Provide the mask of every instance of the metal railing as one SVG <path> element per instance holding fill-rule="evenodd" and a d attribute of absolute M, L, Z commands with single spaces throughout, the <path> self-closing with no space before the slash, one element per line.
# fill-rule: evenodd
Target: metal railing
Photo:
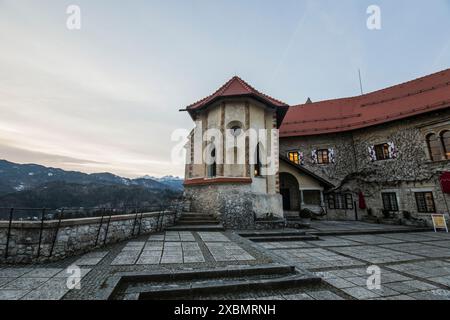
<path fill-rule="evenodd" d="M 49 252 L 46 258 L 52 257 L 60 228 L 63 220 L 84 218 L 101 217 L 96 237 L 95 248 L 101 243 L 105 245 L 107 241 L 108 234 L 112 217 L 120 215 L 129 215 L 134 214 L 134 218 L 132 231 L 130 235 L 131 238 L 141 235 L 143 217 L 144 213 L 157 213 L 156 232 L 162 231 L 164 224 L 164 219 L 168 213 L 175 214 L 181 211 L 183 206 L 182 199 L 177 199 L 165 204 L 141 207 L 133 206 L 118 208 L 101 208 L 97 207 L 91 208 L 77 208 L 79 209 L 69 208 L 52 209 L 44 208 L 4 208 L 0 207 L 0 221 L 8 221 L 5 252 L 4 256 L 7 260 L 9 253 L 12 226 L 13 222 L 34 221 L 39 222 L 39 236 L 37 253 L 35 258 L 41 257 L 41 248 L 43 237 L 45 222 L 50 220 L 57 221 L 54 230 Z M 100 239 L 101 232 L 106 222 L 103 239 Z"/>

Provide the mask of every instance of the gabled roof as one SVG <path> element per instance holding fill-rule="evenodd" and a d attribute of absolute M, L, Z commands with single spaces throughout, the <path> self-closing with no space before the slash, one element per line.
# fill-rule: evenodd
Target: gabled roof
<path fill-rule="evenodd" d="M 295 163 L 291 161 L 285 156 L 280 154 L 279 157 L 281 161 L 283 161 L 296 169 L 301 172 L 309 176 L 318 181 L 324 186 L 329 189 L 335 187 L 332 183 L 323 178 L 311 171 L 307 169 L 303 166 Z"/>
<path fill-rule="evenodd" d="M 374 92 L 354 97 L 330 100 L 312 103 L 307 103 L 290 107 L 280 129 L 280 137 L 301 136 L 340 132 L 352 130 L 401 119 L 428 112 L 450 107 L 450 68 L 440 72 Z"/>
<path fill-rule="evenodd" d="M 222 98 L 237 97 L 250 97 L 255 99 L 270 107 L 277 109 L 277 117 L 280 125 L 286 113 L 289 106 L 285 103 L 260 92 L 251 86 L 246 82 L 237 76 L 235 76 L 212 94 L 188 106 L 180 111 L 188 111 L 192 116 L 195 111 L 203 109 Z"/>

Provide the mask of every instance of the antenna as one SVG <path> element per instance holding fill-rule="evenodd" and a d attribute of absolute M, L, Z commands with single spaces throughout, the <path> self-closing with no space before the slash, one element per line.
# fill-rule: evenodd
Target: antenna
<path fill-rule="evenodd" d="M 358 69 L 359 78 L 360 86 L 360 90 L 362 96 L 363 94 L 363 89 L 361 75 L 360 69 Z"/>

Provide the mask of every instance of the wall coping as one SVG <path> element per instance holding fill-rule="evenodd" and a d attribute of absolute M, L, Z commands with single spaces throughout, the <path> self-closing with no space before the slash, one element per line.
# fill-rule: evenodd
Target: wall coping
<path fill-rule="evenodd" d="M 83 218 L 65 219 L 61 220 L 60 228 L 71 226 L 82 225 L 97 224 L 101 222 L 101 217 L 86 217 L 88 218 Z M 41 221 L 25 221 L 13 220 L 11 224 L 12 228 L 32 229 L 41 228 Z M 118 221 L 130 220 L 134 220 L 136 216 L 135 212 L 134 214 L 115 215 L 111 216 L 111 222 Z M 58 224 L 58 220 L 45 220 L 43 224 L 44 224 L 44 228 L 56 228 Z M 146 213 L 142 213 L 142 218 L 157 217 L 161 212 L 148 212 Z M 6 220 L 2 220 L 0 223 L 0 228 L 8 228 L 10 222 Z M 109 215 L 105 215 L 103 219 L 103 223 L 107 223 L 109 219 Z M 165 215 L 172 215 L 176 212 L 171 211 L 169 212 L 165 212 Z M 141 216 L 141 213 L 136 214 L 139 220 Z"/>
<path fill-rule="evenodd" d="M 187 179 L 183 182 L 185 186 L 196 185 L 203 185 L 222 184 L 231 184 L 236 183 L 247 184 L 251 184 L 252 182 L 252 178 L 246 177 L 219 177 L 215 178 L 199 178 Z"/>

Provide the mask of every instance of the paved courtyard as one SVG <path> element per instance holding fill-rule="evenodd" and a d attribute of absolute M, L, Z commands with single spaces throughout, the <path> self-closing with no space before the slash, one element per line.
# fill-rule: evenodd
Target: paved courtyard
<path fill-rule="evenodd" d="M 418 232 L 416 233 L 396 233 L 369 235 L 322 236 L 319 241 L 273 242 L 262 243 L 261 246 L 275 253 L 284 259 L 304 268 L 322 277 L 324 281 L 336 289 L 338 294 L 356 299 L 392 299 L 409 300 L 422 299 L 450 300 L 450 233 Z M 381 289 L 368 290 L 366 283 L 369 275 L 366 268 L 373 265 L 380 267 L 381 271 Z"/>
<path fill-rule="evenodd" d="M 340 235 L 320 236 L 320 240 L 310 241 L 287 241 L 254 243 L 237 235 L 233 232 L 168 232 L 146 236 L 113 245 L 76 257 L 53 263 L 28 266 L 0 266 L 0 299 L 101 299 L 105 297 L 102 293 L 105 283 L 113 276 L 122 272 L 141 272 L 189 270 L 219 268 L 226 268 L 230 266 L 257 266 L 275 262 L 295 265 L 299 269 L 306 270 L 323 278 L 323 284 L 317 287 L 280 290 L 269 290 L 247 293 L 228 293 L 192 298 L 243 299 L 288 299 L 301 300 L 324 299 L 398 299 L 402 300 L 421 299 L 450 299 L 450 235 L 445 233 L 421 232 L 356 235 Z M 369 290 L 366 283 L 368 278 L 367 266 L 377 265 L 381 271 L 381 288 Z M 67 268 L 74 265 L 81 267 L 81 289 L 68 289 L 67 282 L 69 274 Z"/>

